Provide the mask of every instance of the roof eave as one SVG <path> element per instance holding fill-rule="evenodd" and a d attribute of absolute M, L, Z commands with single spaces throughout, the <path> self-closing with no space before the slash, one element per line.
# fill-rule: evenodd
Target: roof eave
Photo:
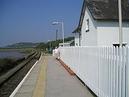
<path fill-rule="evenodd" d="M 79 26 L 71 33 L 80 33 L 81 31 L 81 27 Z"/>

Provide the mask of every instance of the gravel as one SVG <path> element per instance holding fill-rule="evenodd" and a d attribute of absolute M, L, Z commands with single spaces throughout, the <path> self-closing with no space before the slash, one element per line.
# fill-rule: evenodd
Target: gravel
<path fill-rule="evenodd" d="M 37 60 L 38 59 L 34 58 L 22 68 L 17 72 L 3 84 L 0 86 L 0 97 L 9 97 L 14 90 L 24 77 L 27 73 Z"/>

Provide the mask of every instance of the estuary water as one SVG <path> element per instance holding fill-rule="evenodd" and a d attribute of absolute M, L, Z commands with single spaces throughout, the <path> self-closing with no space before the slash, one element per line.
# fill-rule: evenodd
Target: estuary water
<path fill-rule="evenodd" d="M 0 58 L 21 58 L 25 56 L 27 54 L 22 53 L 18 51 L 0 51 Z"/>

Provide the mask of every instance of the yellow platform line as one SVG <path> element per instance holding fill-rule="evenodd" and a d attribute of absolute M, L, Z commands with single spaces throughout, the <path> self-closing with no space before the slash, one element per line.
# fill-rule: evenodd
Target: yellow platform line
<path fill-rule="evenodd" d="M 45 97 L 45 88 L 46 80 L 46 76 L 47 62 L 47 58 L 46 57 L 44 58 L 42 57 L 39 63 L 40 65 L 41 63 L 39 75 L 37 81 L 33 94 L 33 96 L 31 97 Z"/>

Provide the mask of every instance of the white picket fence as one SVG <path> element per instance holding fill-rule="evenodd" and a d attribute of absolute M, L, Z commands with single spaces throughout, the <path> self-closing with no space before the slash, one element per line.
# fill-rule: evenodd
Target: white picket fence
<path fill-rule="evenodd" d="M 115 47 L 117 48 L 113 47 L 63 47 L 61 48 L 60 49 L 60 56 L 62 60 L 66 63 L 87 86 L 99 97 L 129 97 L 129 48 L 127 47 L 119 47 L 121 48 Z"/>

